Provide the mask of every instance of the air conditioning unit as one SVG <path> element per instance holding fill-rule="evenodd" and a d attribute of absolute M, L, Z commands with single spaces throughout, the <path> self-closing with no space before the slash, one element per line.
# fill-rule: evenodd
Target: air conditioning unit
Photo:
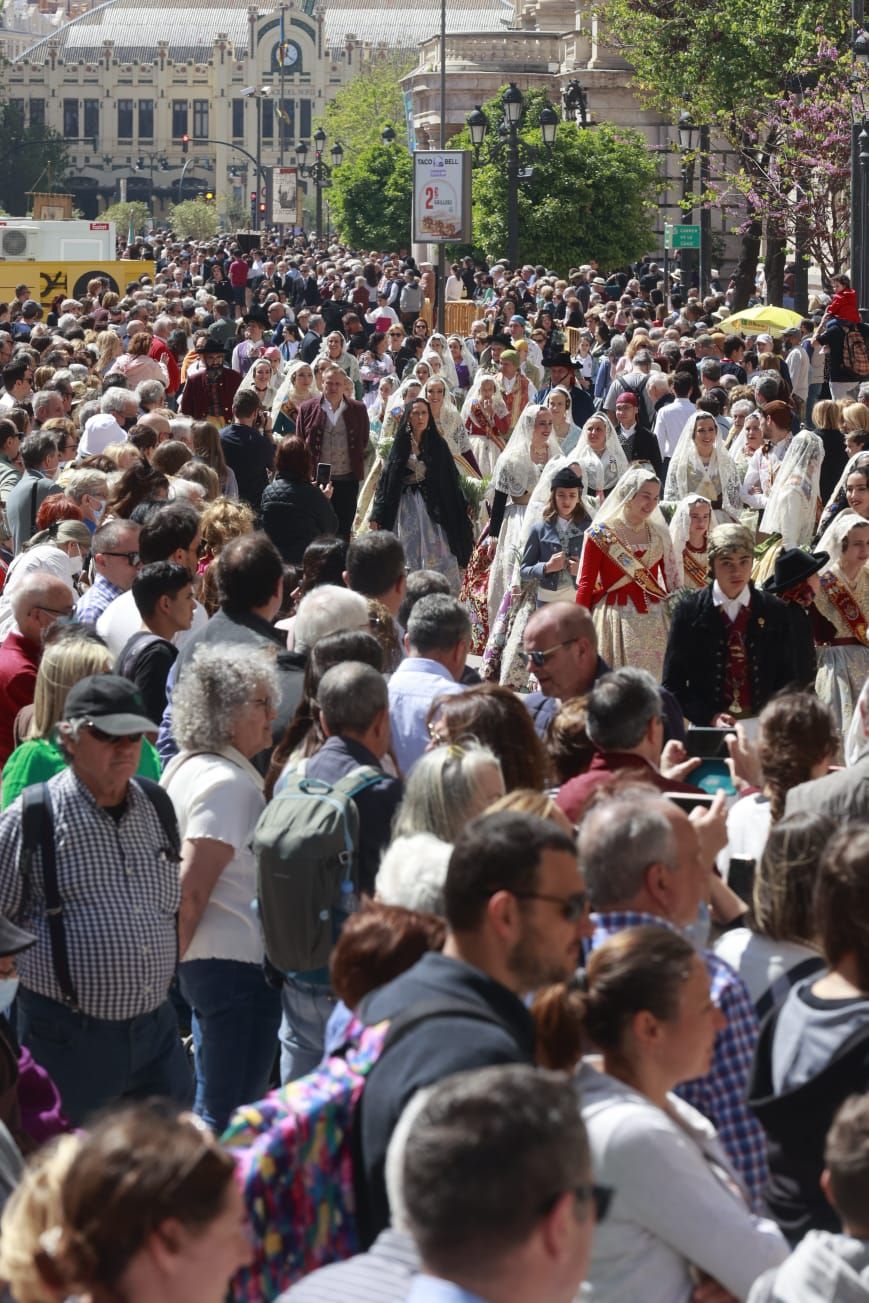
<path fill-rule="evenodd" d="M 8 225 L 0 228 L 0 259 L 4 260 L 27 261 L 34 261 L 40 257 L 40 238 L 41 232 L 37 226 L 19 225 Z"/>

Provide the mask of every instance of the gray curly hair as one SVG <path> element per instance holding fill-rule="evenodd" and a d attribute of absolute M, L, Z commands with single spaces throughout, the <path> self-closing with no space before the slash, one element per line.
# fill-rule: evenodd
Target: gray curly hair
<path fill-rule="evenodd" d="M 198 648 L 173 692 L 172 731 L 180 750 L 212 751 L 230 744 L 239 713 L 250 707 L 255 697 L 266 696 L 274 707 L 280 699 L 280 683 L 273 655 L 268 650 L 253 649 L 244 645 L 206 645 Z"/>

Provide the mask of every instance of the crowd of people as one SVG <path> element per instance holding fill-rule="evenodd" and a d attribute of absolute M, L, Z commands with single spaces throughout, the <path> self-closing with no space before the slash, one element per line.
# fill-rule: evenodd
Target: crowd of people
<path fill-rule="evenodd" d="M 271 242 L 246 255 L 230 239 L 183 244 L 157 232 L 120 296 L 96 275 L 81 300 L 0 304 L 0 1203 L 0 1277 L 17 1303 L 60 1303 L 69 1297 L 304 1303 L 567 1303 L 577 1297 L 612 1303 L 846 1303 L 869 1296 L 869 832 L 869 339 L 844 276 L 784 333 L 747 335 L 729 328 L 730 292 L 665 291 L 654 260 L 603 276 L 593 263 L 559 277 L 538 266 L 453 264 L 445 304 L 466 303 L 458 334 L 433 329 L 434 270 L 407 257 Z"/>

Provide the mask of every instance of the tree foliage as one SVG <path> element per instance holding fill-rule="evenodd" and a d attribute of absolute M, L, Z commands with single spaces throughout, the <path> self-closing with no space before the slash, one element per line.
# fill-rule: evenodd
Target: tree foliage
<path fill-rule="evenodd" d="M 405 52 L 392 52 L 364 64 L 356 77 L 338 91 L 335 97 L 325 108 L 322 124 L 332 145 L 337 139 L 345 148 L 345 157 L 349 161 L 380 142 L 380 134 L 385 126 L 392 125 L 398 140 L 406 139 L 404 100 L 399 83 L 400 79 L 416 62 L 416 55 Z"/>
<path fill-rule="evenodd" d="M 214 202 L 203 199 L 191 199 L 172 206 L 168 214 L 168 220 L 175 237 L 184 240 L 191 239 L 200 240 L 209 239 L 217 233 L 219 226 L 219 219 Z"/>
<path fill-rule="evenodd" d="M 411 233 L 412 159 L 406 148 L 397 141 L 386 145 L 379 141 L 355 155 L 346 151 L 343 165 L 334 171 L 330 200 L 332 219 L 342 239 L 355 248 L 394 249 L 409 246 Z"/>
<path fill-rule="evenodd" d="M 100 220 L 110 221 L 116 224 L 117 232 L 121 239 L 125 241 L 128 233 L 131 219 L 135 235 L 144 232 L 151 216 L 149 205 L 142 201 L 127 201 L 116 203 L 108 207 L 100 216 Z"/>
<path fill-rule="evenodd" d="M 644 139 L 638 132 L 605 124 L 585 131 L 574 123 L 559 121 L 555 143 L 550 153 L 543 145 L 538 120 L 546 99 L 541 91 L 529 90 L 525 95 L 525 107 L 519 134 L 519 170 L 534 168 L 530 180 L 520 182 L 518 192 L 519 261 L 541 262 L 561 272 L 594 257 L 607 267 L 620 266 L 640 256 L 654 244 L 652 219 L 658 171 Z M 482 107 L 490 124 L 473 175 L 473 245 L 490 258 L 503 257 L 507 246 L 508 180 L 506 137 L 499 130 L 504 119 L 502 100 L 506 86 Z M 457 148 L 471 148 L 467 127 L 450 143 Z"/>
<path fill-rule="evenodd" d="M 0 205 L 6 212 L 16 215 L 25 215 L 30 207 L 29 191 L 40 190 L 48 192 L 62 191 L 64 178 L 69 166 L 67 146 L 59 134 L 44 127 L 25 127 L 20 110 L 7 103 L 0 106 Z"/>

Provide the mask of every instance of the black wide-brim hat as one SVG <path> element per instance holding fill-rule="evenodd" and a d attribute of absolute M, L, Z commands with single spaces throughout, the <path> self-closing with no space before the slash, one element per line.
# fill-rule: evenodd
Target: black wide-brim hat
<path fill-rule="evenodd" d="M 810 553 L 798 548 L 789 548 L 783 550 L 776 559 L 774 573 L 763 585 L 764 590 L 774 595 L 778 594 L 803 583 L 814 574 L 820 571 L 830 560 L 829 554 L 825 552 Z"/>
<path fill-rule="evenodd" d="M 550 370 L 554 367 L 560 367 L 572 369 L 574 365 L 572 358 L 568 352 L 562 351 L 553 354 L 550 358 L 548 363 Z"/>

